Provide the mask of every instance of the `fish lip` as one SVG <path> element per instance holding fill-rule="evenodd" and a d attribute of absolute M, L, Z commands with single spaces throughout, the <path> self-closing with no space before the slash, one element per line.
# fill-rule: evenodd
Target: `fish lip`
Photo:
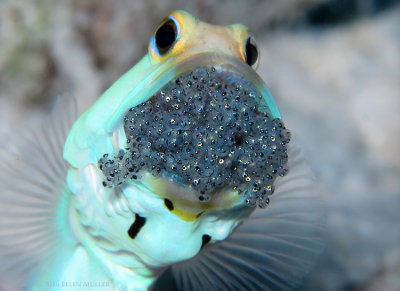
<path fill-rule="evenodd" d="M 210 201 L 199 201 L 198 197 L 200 193 L 194 189 L 189 187 L 186 185 L 175 181 L 170 177 L 154 177 L 150 172 L 143 172 L 142 177 L 139 181 L 140 185 L 147 191 L 164 199 L 166 198 L 175 200 L 177 199 L 181 201 L 185 200 L 186 203 L 195 205 L 200 203 L 198 208 L 202 210 L 222 210 L 244 205 L 244 196 L 240 196 L 237 191 L 229 191 L 228 189 L 222 190 L 212 195 Z"/>
<path fill-rule="evenodd" d="M 233 219 L 231 218 L 242 220 L 250 214 L 254 209 L 245 204 L 244 197 L 235 192 L 223 193 L 207 202 L 201 202 L 197 199 L 197 195 L 190 195 L 198 192 L 189 190 L 183 185 L 177 185 L 170 180 L 154 177 L 149 172 L 143 171 L 141 179 L 127 183 L 121 187 L 121 191 L 126 195 L 133 191 L 139 191 L 147 197 L 141 196 L 146 202 L 142 205 L 143 209 L 154 211 L 153 207 L 144 206 L 154 203 L 154 199 L 164 201 L 165 209 L 167 209 L 165 199 L 174 204 L 174 208 L 168 210 L 171 214 L 177 216 L 180 220 L 191 223 L 195 221 L 199 218 L 207 217 L 212 220 L 220 219 L 225 220 Z M 162 189 L 157 184 L 161 182 L 166 183 Z M 171 192 L 170 190 L 176 190 L 178 193 Z"/>

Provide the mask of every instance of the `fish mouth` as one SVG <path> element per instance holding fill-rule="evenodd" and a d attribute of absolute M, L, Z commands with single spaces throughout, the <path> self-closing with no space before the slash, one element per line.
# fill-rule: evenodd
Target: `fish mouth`
<path fill-rule="evenodd" d="M 174 77 L 165 83 L 145 101 L 130 108 L 123 119 L 123 132 L 126 139 L 125 147 L 114 157 L 104 157 L 97 162 L 105 177 L 103 185 L 107 187 L 114 187 L 129 181 L 140 181 L 145 183 L 148 188 L 165 199 L 167 208 L 171 200 L 185 206 L 180 208 L 192 209 L 189 216 L 199 215 L 202 210 L 228 208 L 244 202 L 249 205 L 263 207 L 267 205 L 274 190 L 273 183 L 276 177 L 286 175 L 287 145 L 290 139 L 290 133 L 284 126 L 272 97 L 265 85 L 255 72 L 248 66 L 232 59 L 213 55 L 204 60 L 203 55 L 174 68 Z"/>

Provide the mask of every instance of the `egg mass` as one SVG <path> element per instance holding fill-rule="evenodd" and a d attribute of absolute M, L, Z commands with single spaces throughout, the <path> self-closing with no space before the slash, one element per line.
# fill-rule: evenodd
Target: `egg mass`
<path fill-rule="evenodd" d="M 131 179 L 139 179 L 144 171 L 169 179 L 192 188 L 198 192 L 200 201 L 208 201 L 211 195 L 222 190 L 236 191 L 245 198 L 248 205 L 265 207 L 274 189 L 273 182 L 277 176 L 284 176 L 287 171 L 287 145 L 290 140 L 290 133 L 279 118 L 272 118 L 266 103 L 258 89 L 248 80 L 238 73 L 227 68 L 219 67 L 201 67 L 184 73 L 167 83 L 164 87 L 145 102 L 131 108 L 124 117 L 124 129 L 127 139 L 127 147 L 114 156 L 104 155 L 97 163 L 105 177 L 104 187 L 115 187 Z"/>

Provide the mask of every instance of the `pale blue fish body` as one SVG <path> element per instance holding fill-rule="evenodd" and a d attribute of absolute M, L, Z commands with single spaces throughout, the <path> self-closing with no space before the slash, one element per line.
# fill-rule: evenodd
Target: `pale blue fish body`
<path fill-rule="evenodd" d="M 258 53 L 252 37 L 245 26 L 237 24 L 223 27 L 203 23 L 184 11 L 174 11 L 163 20 L 150 40 L 149 53 L 105 92 L 94 105 L 75 121 L 74 99 L 65 97 L 58 102 L 50 119 L 29 138 L 20 137 L 15 140 L 16 153 L 2 152 L 1 161 L 16 165 L 4 167 L 0 182 L 5 186 L 0 198 L 0 272 L 0 287 L 9 290 L 24 288 L 31 290 L 81 289 L 85 287 L 97 287 L 106 290 L 158 290 L 168 276 L 173 277 L 179 290 L 272 290 L 294 288 L 309 269 L 321 246 L 320 238 L 322 210 L 319 190 L 298 149 L 287 144 L 289 138 L 284 128 L 270 127 L 278 134 L 257 136 L 258 141 L 247 137 L 252 133 L 250 128 L 240 135 L 243 145 L 230 147 L 230 154 L 210 155 L 215 149 L 207 144 L 214 137 L 214 129 L 197 143 L 189 143 L 196 149 L 190 158 L 185 156 L 184 172 L 175 169 L 182 151 L 164 150 L 153 153 L 162 156 L 164 168 L 152 164 L 151 158 L 143 159 L 139 169 L 139 159 L 150 155 L 137 139 L 138 128 L 154 129 L 152 119 L 165 116 L 165 124 L 159 124 L 159 139 L 166 140 L 175 134 L 174 123 L 186 114 L 168 115 L 159 111 L 145 115 L 144 111 L 165 106 L 162 102 L 170 102 L 169 94 L 186 106 L 192 95 L 197 94 L 191 86 L 179 87 L 181 82 L 196 83 L 200 92 L 215 92 L 219 96 L 222 87 L 244 93 L 259 116 L 264 116 L 265 122 L 279 122 L 280 114 L 265 84 L 253 69 Z M 260 151 L 249 152 L 245 145 L 260 142 L 274 154 L 280 151 L 277 171 L 274 164 L 258 165 L 252 156 L 258 156 Z M 210 120 L 209 125 L 217 125 L 215 135 L 225 139 L 221 121 L 232 118 L 230 113 L 220 119 Z M 268 185 L 249 186 L 251 180 L 270 181 Z M 261 128 L 268 125 L 246 119 L 243 127 L 251 122 Z M 219 168 L 233 171 L 223 179 L 225 172 L 216 173 Z M 212 97 L 210 111 L 219 99 Z M 227 101 L 223 108 L 230 110 L 232 104 Z M 243 166 L 256 168 L 263 169 L 260 173 Z M 198 126 L 191 133 L 197 133 L 204 129 Z M 237 163 L 227 168 L 220 168 L 228 163 Z M 241 156 L 235 156 L 234 150 L 241 151 Z M 137 153 L 137 142 L 143 152 Z M 209 156 L 216 160 L 207 164 Z M 203 174 L 208 170 L 207 183 Z M 201 118 L 206 119 L 207 113 L 202 113 Z M 175 162 L 168 165 L 168 157 Z M 155 282 L 166 269 L 165 275 Z"/>

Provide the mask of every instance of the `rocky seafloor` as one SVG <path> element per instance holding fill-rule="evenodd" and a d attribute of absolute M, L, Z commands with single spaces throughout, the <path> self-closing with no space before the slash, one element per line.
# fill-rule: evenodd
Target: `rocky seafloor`
<path fill-rule="evenodd" d="M 321 185 L 326 189 L 327 209 L 326 249 L 300 290 L 400 290 L 400 105 L 400 7 L 397 1 L 324 1 L 320 0 L 268 1 L 210 1 L 113 1 L 36 1 L 0 1 L 0 137 L 10 134 L 11 128 L 38 121 L 48 109 L 57 94 L 67 91 L 76 96 L 81 110 L 86 108 L 119 76 L 138 61 L 146 52 L 149 35 L 162 17 L 168 12 L 177 8 L 187 10 L 203 20 L 219 24 L 244 23 L 253 30 L 261 50 L 261 61 L 258 71 L 268 85 L 277 102 L 286 125 L 291 130 L 293 137 L 302 147 Z"/>

